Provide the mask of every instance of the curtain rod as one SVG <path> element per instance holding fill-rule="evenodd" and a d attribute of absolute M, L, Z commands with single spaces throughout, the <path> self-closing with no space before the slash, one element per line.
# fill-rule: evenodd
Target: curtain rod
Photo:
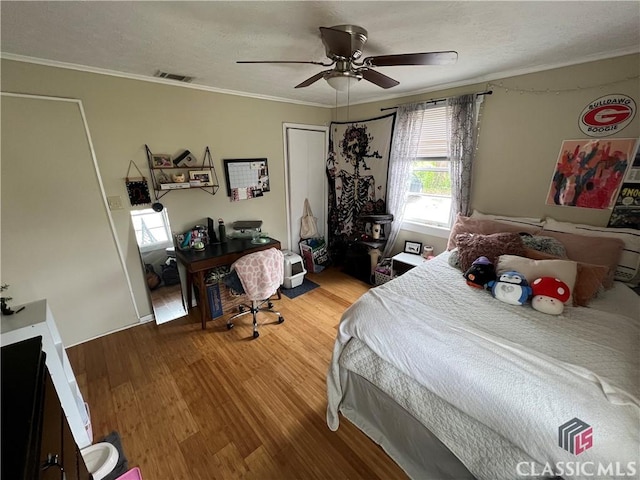
<path fill-rule="evenodd" d="M 445 101 L 448 99 L 446 98 L 440 98 L 442 99 L 430 100 L 422 102 L 410 102 L 413 103 L 417 103 L 434 104 Z M 492 90 L 488 90 L 488 91 L 476 93 L 476 97 L 481 96 L 488 95 L 492 95 Z M 383 111 L 388 110 L 395 109 L 401 106 L 402 105 L 407 105 L 408 103 L 407 104 L 403 104 L 397 105 L 393 107 L 388 107 L 382 108 L 379 110 Z"/>

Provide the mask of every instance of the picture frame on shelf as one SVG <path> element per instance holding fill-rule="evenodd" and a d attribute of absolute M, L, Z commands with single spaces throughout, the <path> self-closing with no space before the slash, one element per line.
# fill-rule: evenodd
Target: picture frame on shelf
<path fill-rule="evenodd" d="M 153 168 L 172 168 L 173 166 L 172 160 L 170 155 L 166 154 L 152 154 L 152 162 Z"/>
<path fill-rule="evenodd" d="M 409 240 L 405 241 L 404 252 L 407 253 L 411 254 L 420 255 L 422 250 L 422 243 L 420 242 L 408 241 Z"/>
<path fill-rule="evenodd" d="M 189 170 L 189 179 L 190 183 L 195 184 L 193 183 L 199 182 L 199 186 L 212 186 L 213 184 L 211 177 L 211 172 L 208 170 Z"/>

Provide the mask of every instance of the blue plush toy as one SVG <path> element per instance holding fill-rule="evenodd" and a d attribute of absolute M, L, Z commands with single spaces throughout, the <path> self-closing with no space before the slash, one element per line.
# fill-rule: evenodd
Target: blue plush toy
<path fill-rule="evenodd" d="M 517 271 L 510 271 L 502 273 L 495 281 L 490 281 L 487 285 L 491 290 L 492 295 L 497 299 L 506 303 L 514 305 L 522 305 L 526 303 L 532 291 L 525 277 Z"/>

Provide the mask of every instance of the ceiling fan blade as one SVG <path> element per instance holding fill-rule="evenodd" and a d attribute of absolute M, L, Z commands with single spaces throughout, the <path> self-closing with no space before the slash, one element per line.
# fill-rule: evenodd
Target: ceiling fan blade
<path fill-rule="evenodd" d="M 448 65 L 453 64 L 457 61 L 458 55 L 456 51 L 445 51 L 441 52 L 433 52 L 390 55 L 386 55 L 367 57 L 363 60 L 363 64 L 373 67 L 412 65 Z"/>
<path fill-rule="evenodd" d="M 311 64 L 325 66 L 332 66 L 334 62 L 330 63 L 319 62 L 313 61 L 270 61 L 266 60 L 264 61 L 236 61 L 236 63 L 241 64 L 272 64 L 276 63 L 291 64 Z"/>
<path fill-rule="evenodd" d="M 359 72 L 361 73 L 364 79 L 373 83 L 381 87 L 382 88 L 387 89 L 398 85 L 399 82 L 389 77 L 374 70 L 367 69 Z"/>
<path fill-rule="evenodd" d="M 322 71 L 300 83 L 300 84 L 296 85 L 295 88 L 301 88 L 309 86 L 324 77 L 324 74 L 332 70 L 328 70 L 326 71 Z"/>
<path fill-rule="evenodd" d="M 326 27 L 319 27 L 321 33 L 321 37 L 326 49 L 328 55 L 331 53 L 338 56 L 349 58 L 352 56 L 352 36 L 348 32 Z"/>

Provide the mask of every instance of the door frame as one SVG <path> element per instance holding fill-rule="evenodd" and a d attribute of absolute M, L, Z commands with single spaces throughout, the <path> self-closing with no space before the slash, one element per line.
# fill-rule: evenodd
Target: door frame
<path fill-rule="evenodd" d="M 290 201 L 289 159 L 288 140 L 288 132 L 290 129 L 295 130 L 306 130 L 310 131 L 323 132 L 325 137 L 323 156 L 326 160 L 328 154 L 329 126 L 288 123 L 283 123 L 283 139 L 284 161 L 285 183 L 285 199 L 286 209 L 287 231 L 287 236 L 290 250 L 293 249 L 291 244 L 292 240 L 292 223 Z M 324 237 L 326 242 L 328 231 L 328 183 L 324 182 L 323 196 L 324 198 L 323 205 L 325 222 Z"/>

